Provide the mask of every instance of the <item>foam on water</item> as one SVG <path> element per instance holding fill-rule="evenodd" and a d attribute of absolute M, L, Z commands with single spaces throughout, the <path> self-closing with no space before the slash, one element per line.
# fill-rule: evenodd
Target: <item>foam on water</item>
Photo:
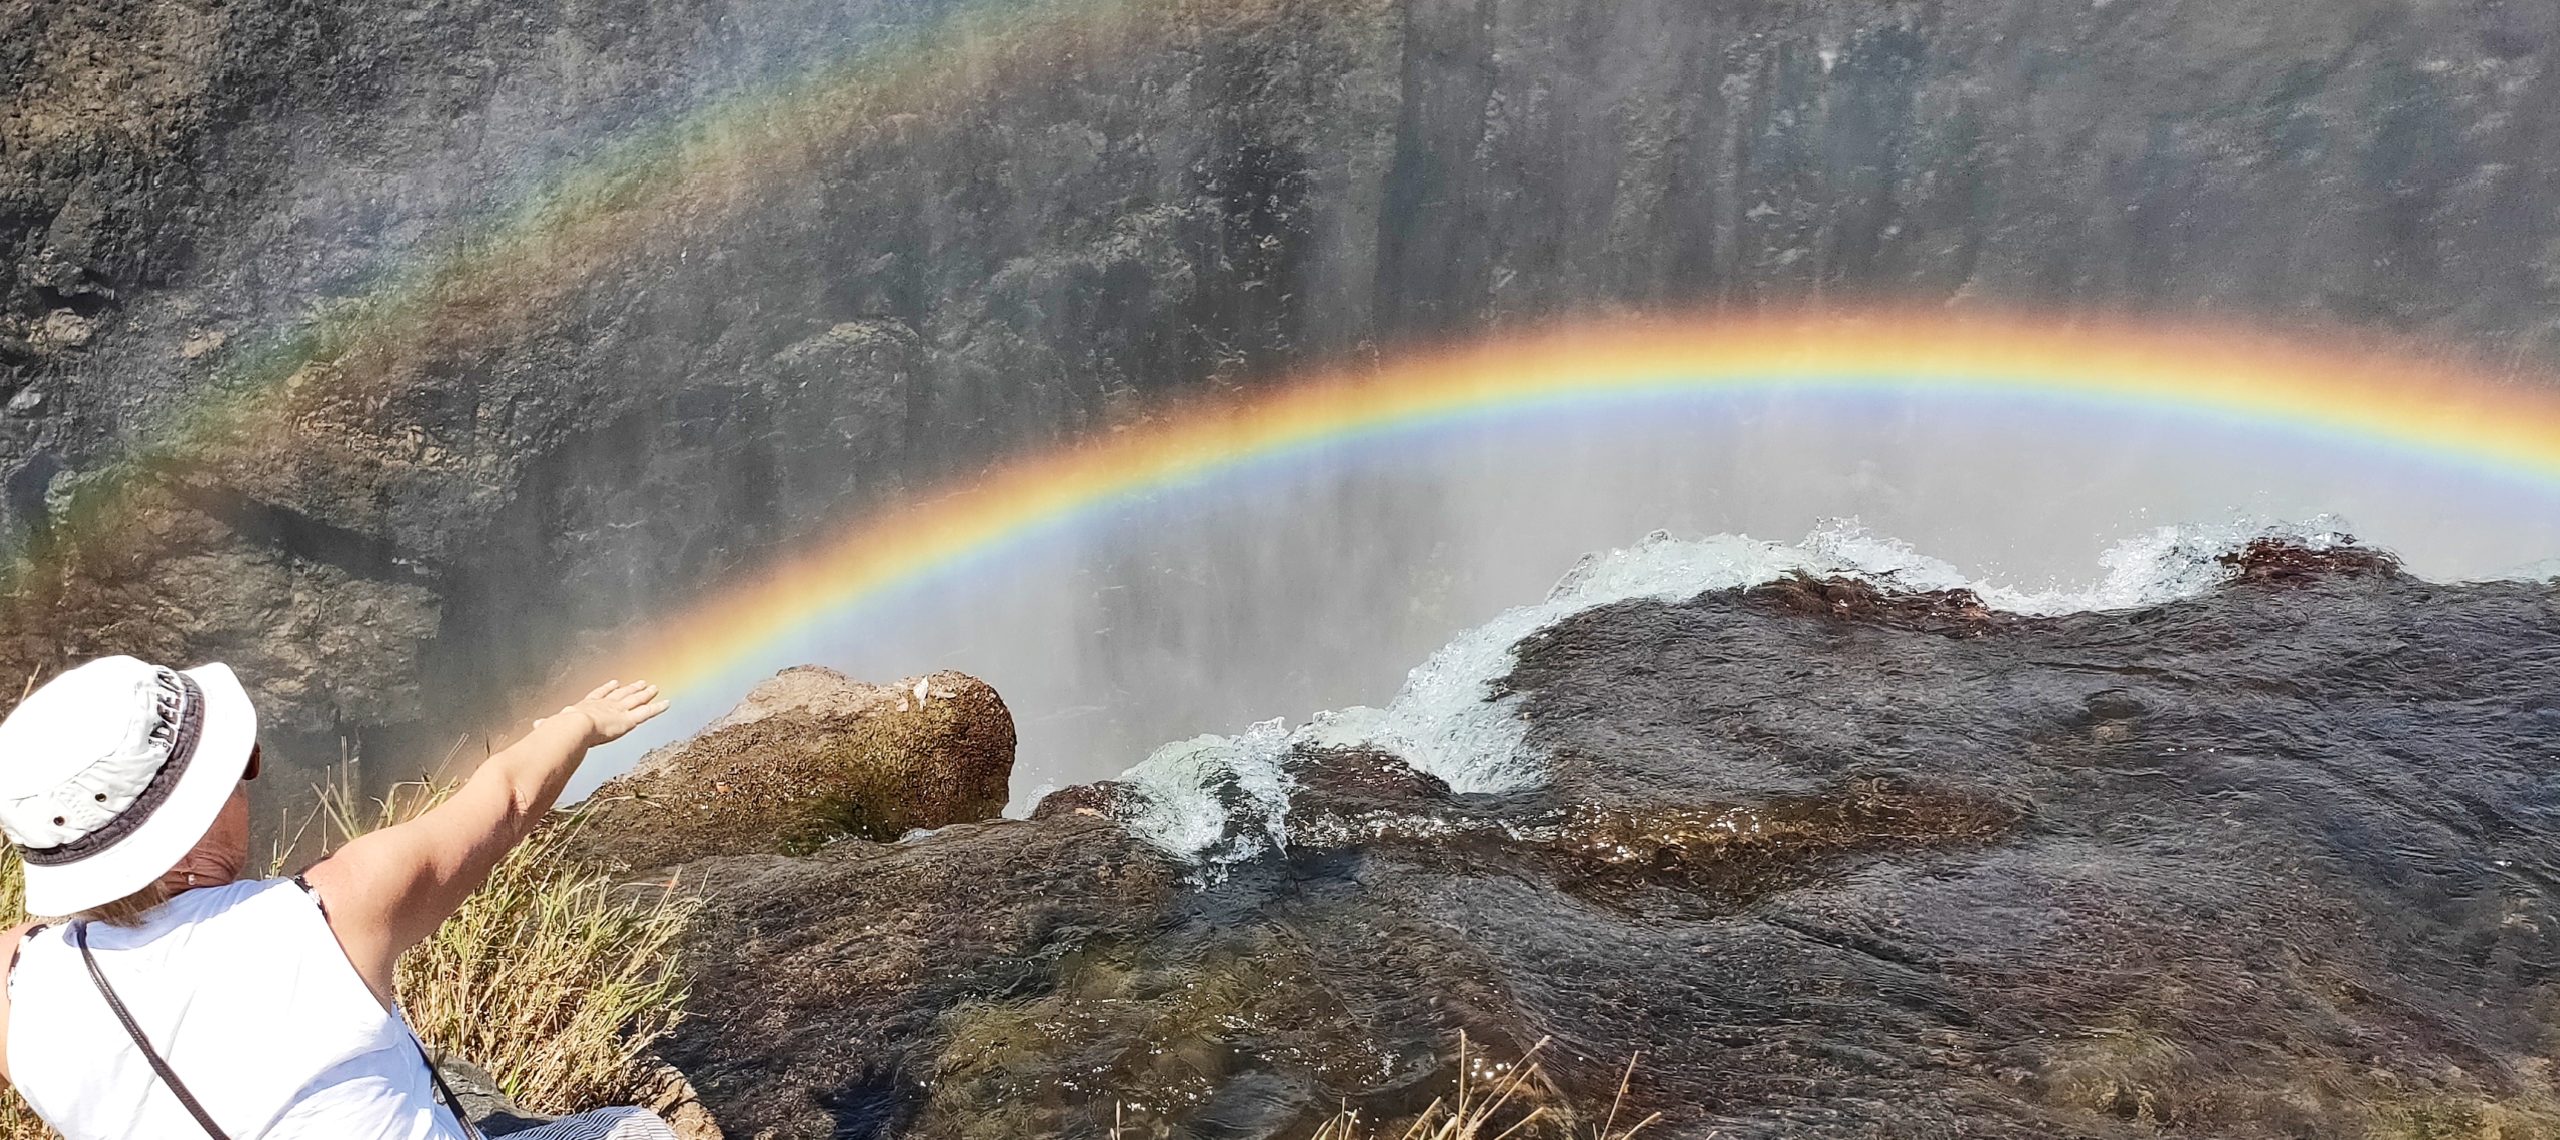
<path fill-rule="evenodd" d="M 2320 552 L 2352 541 L 2343 519 L 2324 515 L 2303 522 L 2271 522 L 2241 519 L 2223 523 L 2164 526 L 2121 542 L 2100 556 L 2104 574 L 2096 583 L 2074 588 L 2021 590 L 1990 583 L 1956 583 L 1977 593 L 1988 605 L 2011 612 L 2041 616 L 2138 608 L 2193 596 L 2229 579 L 2235 571 L 2219 559 L 2260 539 L 2273 539 Z"/>
<path fill-rule="evenodd" d="M 1168 852 L 1205 865 L 1225 865 L 1286 846 L 1289 794 L 1296 784 L 1280 763 L 1294 742 L 1283 721 L 1274 718 L 1233 736 L 1205 735 L 1161 746 L 1121 778 L 1134 794 L 1133 807 L 1123 821 L 1130 830 Z"/>
<path fill-rule="evenodd" d="M 1162 746 L 1122 778 L 1136 795 L 1123 820 L 1133 833 L 1208 870 L 1287 846 L 1290 779 L 1284 762 L 1297 747 L 1369 747 L 1391 752 L 1463 793 L 1522 790 L 1545 782 L 1547 762 L 1528 745 L 1518 695 L 1492 696 L 1492 683 L 1512 672 L 1518 641 L 1576 612 L 1630 599 L 1684 600 L 1706 592 L 1762 584 L 1795 573 L 1856 577 L 1890 588 L 1914 591 L 1970 589 L 1992 607 L 2033 616 L 2134 608 L 2168 602 L 2209 589 L 2234 573 L 2218 559 L 2260 538 L 2276 538 L 2319 550 L 2347 541 L 2337 520 L 2323 517 L 2306 523 L 2234 522 L 2161 527 L 2115 546 L 2102 557 L 2103 574 L 2086 586 L 2029 590 L 1971 580 L 1953 566 L 1843 519 L 1827 522 L 1793 545 L 1728 534 L 1684 541 L 1658 531 L 1630 547 L 1583 557 L 1538 604 L 1516 607 L 1461 635 L 1410 672 L 1402 689 L 1385 708 L 1358 707 L 1319 713 L 1294 731 L 1273 719 L 1234 736 L 1203 736 Z"/>

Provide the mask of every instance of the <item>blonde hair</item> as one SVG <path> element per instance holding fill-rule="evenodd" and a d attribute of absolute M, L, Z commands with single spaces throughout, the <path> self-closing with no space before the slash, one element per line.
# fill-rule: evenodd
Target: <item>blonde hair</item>
<path fill-rule="evenodd" d="M 142 888 L 119 899 L 66 916 L 65 921 L 89 921 L 122 927 L 138 926 L 146 915 L 172 898 L 176 892 L 171 891 L 164 878 L 154 880 Z"/>

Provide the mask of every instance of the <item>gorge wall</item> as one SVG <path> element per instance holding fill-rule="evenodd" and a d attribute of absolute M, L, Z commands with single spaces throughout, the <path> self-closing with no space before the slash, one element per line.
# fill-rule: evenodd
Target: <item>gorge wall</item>
<path fill-rule="evenodd" d="M 0 640 L 0 684 L 99 651 L 233 660 L 261 689 L 277 749 L 314 764 L 352 749 L 432 758 L 462 709 L 488 706 L 575 650 L 846 513 L 1017 449 L 1129 422 L 1166 394 L 1263 383 L 1296 367 L 1568 312 L 1904 301 L 2253 318 L 2287 328 L 2369 327 L 2533 364 L 2558 363 L 2560 9 L 2490 0 L 1699 2 L 1692 0 L 1126 0 L 1061 8 L 692 0 L 462 0 L 425 7 L 295 0 L 0 0 L 0 469 L 15 572 Z M 174 432 L 213 393 L 288 392 L 247 431 Z"/>

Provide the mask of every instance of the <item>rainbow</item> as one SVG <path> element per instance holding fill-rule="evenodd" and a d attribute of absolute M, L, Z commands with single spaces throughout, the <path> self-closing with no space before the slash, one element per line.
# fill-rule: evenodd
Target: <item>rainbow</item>
<path fill-rule="evenodd" d="M 841 620 L 876 598 L 1171 489 L 1205 483 L 1290 456 L 1369 437 L 1590 404 L 1719 392 L 1836 392 L 1971 397 L 2162 413 L 2301 433 L 2339 446 L 2432 459 L 2525 481 L 2560 494 L 2560 389 L 2440 361 L 2341 347 L 2313 349 L 2230 328 L 2118 328 L 2050 318 L 1890 314 L 1634 320 L 1579 324 L 1428 352 L 1227 399 L 1191 403 L 1118 431 L 1005 463 L 966 483 L 885 507 L 761 573 L 736 582 L 598 666 L 619 676 L 648 676 L 677 691 L 737 672 L 798 631 Z"/>

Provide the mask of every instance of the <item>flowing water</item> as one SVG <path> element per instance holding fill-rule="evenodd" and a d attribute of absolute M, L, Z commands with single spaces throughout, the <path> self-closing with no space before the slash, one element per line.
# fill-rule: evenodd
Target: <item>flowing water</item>
<path fill-rule="evenodd" d="M 765 879 L 725 902 L 723 937 L 801 939 L 858 920 L 865 962 L 823 953 L 804 984 L 837 997 L 786 1047 L 716 1023 L 689 1032 L 676 1054 L 805 1081 L 845 1048 L 882 1076 L 820 1090 L 841 1135 L 1105 1135 L 1248 1137 L 1294 1137 L 1345 1102 L 1390 1117 L 1446 1090 L 1445 1049 L 1461 1029 L 1501 1058 L 1548 1037 L 1558 1103 L 1605 1103 L 1627 1060 L 1641 1054 L 1635 1101 L 1675 1137 L 2516 1137 L 2560 1128 L 2560 1091 L 2545 1060 L 2560 1031 L 2560 580 L 2431 583 L 2319 527 L 2173 529 L 2119 550 L 2107 582 L 2082 595 L 1969 589 L 1947 565 L 1851 528 L 1793 543 L 1656 537 L 1576 566 L 1541 603 L 1509 611 L 1433 655 L 1386 706 L 1166 745 L 1117 783 L 1060 793 L 1032 821 L 841 854 Z M 775 979 L 715 982 L 719 1002 L 791 986 L 792 956 L 759 954 Z M 932 955 L 930 978 L 884 984 L 909 953 Z M 784 1101 L 746 1098 L 737 1111 L 752 1124 Z"/>

